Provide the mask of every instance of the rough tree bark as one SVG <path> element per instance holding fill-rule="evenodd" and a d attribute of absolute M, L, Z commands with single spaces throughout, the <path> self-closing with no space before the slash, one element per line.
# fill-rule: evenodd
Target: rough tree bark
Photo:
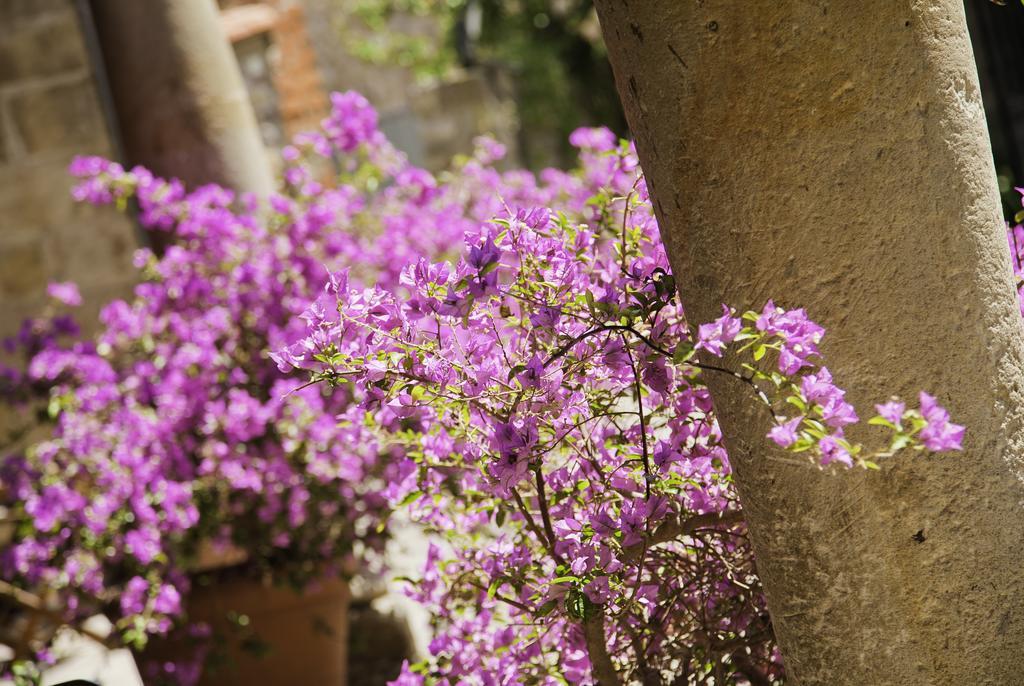
<path fill-rule="evenodd" d="M 238 190 L 266 194 L 273 190 L 273 175 L 259 133 L 257 121 L 231 46 L 220 26 L 215 0 L 91 0 L 90 6 L 103 55 L 126 162 L 146 166 L 159 176 L 180 178 L 188 187 L 213 182 Z"/>
<path fill-rule="evenodd" d="M 781 0 L 743 3 L 730 0 L 596 0 L 610 56 L 685 305 L 694 322 L 717 317 L 720 302 L 756 309 L 772 296 L 788 307 L 803 306 L 829 329 L 823 348 L 833 374 L 864 414 L 889 391 L 913 398 L 922 387 L 936 394 L 969 430 L 962 455 L 898 456 L 878 471 L 830 474 L 781 463 L 763 437 L 770 420 L 731 379 L 709 378 L 734 465 L 776 632 L 791 679 L 801 684 L 1019 684 L 1024 653 L 1024 598 L 1020 577 L 1024 564 L 1024 418 L 1022 333 L 981 100 L 961 0 Z"/>

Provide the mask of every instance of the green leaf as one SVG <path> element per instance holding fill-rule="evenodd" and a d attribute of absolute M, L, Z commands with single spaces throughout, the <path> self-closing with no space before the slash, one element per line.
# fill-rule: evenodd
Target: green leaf
<path fill-rule="evenodd" d="M 795 395 L 791 395 L 786 397 L 785 401 L 793 405 L 803 413 L 806 413 L 807 409 L 807 406 L 804 400 L 799 396 Z"/>
<path fill-rule="evenodd" d="M 688 341 L 680 341 L 673 351 L 673 362 L 677 364 L 681 364 L 692 358 L 694 351 L 694 346 Z"/>
<path fill-rule="evenodd" d="M 580 581 L 579 577 L 569 575 L 571 576 L 561 576 L 551 580 L 550 584 L 569 583 L 576 583 Z"/>
<path fill-rule="evenodd" d="M 901 450 L 906 447 L 911 443 L 911 437 L 906 434 L 898 434 L 893 440 L 890 447 L 890 451 L 895 452 Z"/>
<path fill-rule="evenodd" d="M 894 430 L 898 430 L 898 427 L 888 420 L 880 416 L 876 416 L 869 419 L 868 422 L 869 425 L 882 426 L 887 427 Z"/>
<path fill-rule="evenodd" d="M 408 494 L 400 501 L 399 506 L 403 507 L 410 504 L 421 496 L 423 495 L 422 491 L 416 490 Z"/>
<path fill-rule="evenodd" d="M 558 604 L 556 600 L 549 600 L 538 608 L 537 615 L 542 617 L 546 616 L 552 612 L 556 608 Z"/>

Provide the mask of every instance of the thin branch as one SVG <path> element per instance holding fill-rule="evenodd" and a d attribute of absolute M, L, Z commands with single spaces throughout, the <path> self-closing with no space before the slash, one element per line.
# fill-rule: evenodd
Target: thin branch
<path fill-rule="evenodd" d="M 553 551 L 557 539 L 554 533 L 547 502 L 544 478 L 540 465 L 533 468 L 535 476 L 535 481 L 538 494 L 538 503 L 541 514 L 543 526 L 551 545 Z"/>
<path fill-rule="evenodd" d="M 623 334 L 623 343 L 626 344 L 626 350 L 630 363 L 633 376 L 633 382 L 638 408 L 640 433 L 641 435 L 642 457 L 645 479 L 645 496 L 649 501 L 651 494 L 651 486 L 652 476 L 647 438 L 646 421 L 643 405 L 641 381 L 636 364 L 631 352 Z"/>
<path fill-rule="evenodd" d="M 620 271 L 627 276 L 632 276 L 628 273 L 627 266 L 627 223 L 630 211 L 630 202 L 634 192 L 632 189 L 626 197 L 621 226 L 621 234 L 622 246 Z"/>
<path fill-rule="evenodd" d="M 730 510 L 722 513 L 714 512 L 694 515 L 684 520 L 674 520 L 666 522 L 659 527 L 650 537 L 649 545 L 656 545 L 674 540 L 682 536 L 688 535 L 705 528 L 711 528 L 717 525 L 726 525 L 731 526 L 744 521 L 745 517 L 741 510 Z M 635 558 L 643 548 L 642 544 L 635 544 L 625 548 L 624 553 L 627 559 Z"/>
<path fill-rule="evenodd" d="M 559 564 L 565 564 L 564 559 L 554 551 L 553 541 L 548 539 L 544 532 L 538 526 L 533 518 L 530 514 L 522 498 L 516 489 L 512 487 L 511 491 L 518 508 L 523 516 L 527 526 L 541 542 L 551 557 Z"/>
<path fill-rule="evenodd" d="M 564 356 L 573 346 L 591 336 L 600 333 L 610 331 L 623 331 L 631 333 L 651 349 L 669 358 L 673 356 L 671 352 L 659 346 L 646 336 L 630 325 L 613 325 L 609 324 L 595 327 L 574 337 L 567 343 L 555 351 L 544 363 L 545 367 Z M 723 373 L 733 377 L 750 386 L 761 400 L 771 409 L 771 403 L 769 399 L 751 378 L 729 369 L 710 364 L 688 360 L 683 364 L 702 370 Z"/>
<path fill-rule="evenodd" d="M 533 609 L 520 602 L 497 593 L 493 593 L 492 597 L 497 600 L 528 614 L 533 614 Z M 482 591 L 489 593 L 489 590 L 482 585 L 474 581 L 468 581 L 468 585 Z"/>
<path fill-rule="evenodd" d="M 628 415 L 634 415 L 638 413 L 632 411 L 611 411 L 607 412 L 599 413 L 578 421 L 571 427 L 565 430 L 561 435 L 554 439 L 549 445 L 539 452 L 534 453 L 534 457 L 541 457 L 560 445 L 562 441 L 570 434 L 577 429 L 588 423 L 597 419 L 607 418 L 615 416 Z"/>

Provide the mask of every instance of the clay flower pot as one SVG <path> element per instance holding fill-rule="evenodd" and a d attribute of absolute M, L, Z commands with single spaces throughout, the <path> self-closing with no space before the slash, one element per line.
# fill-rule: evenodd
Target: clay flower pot
<path fill-rule="evenodd" d="M 199 682 L 200 686 L 292 686 L 296 684 L 323 686 L 345 686 L 347 678 L 348 611 L 351 597 L 348 585 L 344 580 L 333 578 L 314 583 L 303 592 L 242 578 L 222 580 L 206 585 L 198 580 L 184 603 L 190 622 L 205 622 L 213 629 L 214 645 Z M 142 656 L 142 661 L 174 659 L 190 649 L 174 640 L 152 640 Z"/>

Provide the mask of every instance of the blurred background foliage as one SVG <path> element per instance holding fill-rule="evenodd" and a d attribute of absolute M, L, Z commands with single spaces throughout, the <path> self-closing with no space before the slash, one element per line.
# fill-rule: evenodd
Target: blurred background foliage
<path fill-rule="evenodd" d="M 567 140 L 569 133 L 580 125 L 606 125 L 623 137 L 628 130 L 618 98 L 596 15 L 591 0 L 336 0 L 346 10 L 339 15 L 358 19 L 367 30 L 356 30 L 350 19 L 339 25 L 345 46 L 358 57 L 379 64 L 398 64 L 411 69 L 422 82 L 442 81 L 460 70 L 482 69 L 492 80 L 507 79 L 517 106 L 520 129 L 519 144 L 521 160 L 527 167 L 564 166 L 573 156 Z"/>

